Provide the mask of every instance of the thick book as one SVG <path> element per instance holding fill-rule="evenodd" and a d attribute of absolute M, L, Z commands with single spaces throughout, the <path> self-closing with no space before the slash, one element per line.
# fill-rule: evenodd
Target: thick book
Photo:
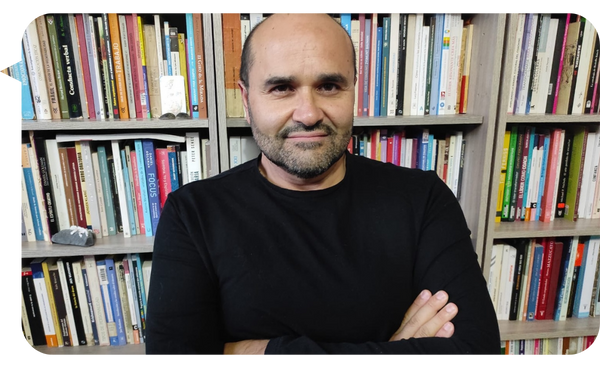
<path fill-rule="evenodd" d="M 147 104 L 144 83 L 144 77 L 142 67 L 142 59 L 139 35 L 139 31 L 137 18 L 137 14 L 124 14 L 127 32 L 127 41 L 129 49 L 131 68 L 133 96 L 133 100 L 135 108 L 136 118 L 147 118 Z"/>
<path fill-rule="evenodd" d="M 554 319 L 554 313 L 556 306 L 557 293 L 559 286 L 558 284 L 560 276 L 562 265 L 563 249 L 565 246 L 564 242 L 559 239 L 555 239 L 554 253 L 548 285 L 549 292 L 548 293 L 545 316 L 545 319 Z"/>
<path fill-rule="evenodd" d="M 72 36 L 73 54 L 74 55 L 73 60 L 75 68 L 75 72 L 77 73 L 77 87 L 80 92 L 82 118 L 89 118 L 88 109 L 88 105 L 86 102 L 86 89 L 83 66 L 82 65 L 82 61 L 87 62 L 86 55 L 81 55 L 81 48 L 79 45 L 79 37 L 75 17 L 73 13 L 69 13 L 67 17 L 69 29 Z M 81 38 L 85 43 L 83 34 Z"/>
<path fill-rule="evenodd" d="M 81 141 L 77 141 L 73 143 L 75 144 L 76 155 L 79 173 L 80 190 L 82 194 L 83 202 L 84 213 L 86 221 L 86 225 L 88 229 L 92 229 L 91 215 L 89 206 L 88 191 L 88 185 L 86 179 L 85 169 L 84 169 L 82 156 L 81 145 Z"/>
<path fill-rule="evenodd" d="M 518 316 L 518 309 L 522 292 L 522 282 L 525 263 L 525 258 L 527 254 L 527 248 L 529 244 L 529 239 L 518 239 L 514 246 L 516 249 L 516 257 L 514 270 L 513 283 L 508 320 L 517 320 Z"/>
<path fill-rule="evenodd" d="M 59 149 L 57 144 L 56 139 L 45 139 L 44 142 L 45 150 L 47 153 L 47 161 L 49 172 L 49 178 L 51 186 L 51 194 L 53 192 L 55 208 L 55 215 L 58 221 L 59 230 L 70 227 L 71 223 L 69 219 L 69 211 L 67 207 L 67 201 L 65 189 L 65 185 L 63 179 Z"/>
<path fill-rule="evenodd" d="M 540 209 L 540 221 L 546 222 L 550 222 L 554 211 L 554 205 L 553 207 L 554 200 L 553 195 L 555 191 L 555 186 L 557 175 L 557 169 L 558 163 L 561 157 L 559 155 L 560 147 L 560 141 L 561 129 L 555 128 L 557 129 L 552 130 L 547 162 L 544 189 L 542 195 Z"/>
<path fill-rule="evenodd" d="M 84 13 L 81 20 L 83 24 L 87 54 L 88 66 L 90 75 L 91 95 L 87 95 L 88 102 L 93 98 L 93 106 L 95 109 L 94 115 L 97 120 L 104 120 L 106 115 L 103 90 L 102 85 L 102 81 L 101 60 L 99 60 L 96 30 L 94 18 L 93 16 Z M 91 118 L 92 115 L 92 111 L 90 107 L 89 112 Z"/>
<path fill-rule="evenodd" d="M 44 260 L 47 265 L 50 282 L 54 299 L 54 303 L 56 310 L 58 320 L 59 328 L 57 332 L 61 334 L 64 346 L 78 345 L 77 336 L 76 331 L 70 331 L 70 329 L 74 328 L 73 323 L 71 306 L 69 302 L 69 294 L 64 276 L 59 269 L 59 265 L 57 262 L 57 258 L 51 257 Z"/>
<path fill-rule="evenodd" d="M 395 98 L 396 104 L 395 115 L 404 115 L 404 94 L 407 54 L 408 22 L 408 14 L 400 14 L 398 54 L 397 82 L 396 87 L 396 94 Z"/>
<path fill-rule="evenodd" d="M 570 164 L 571 157 L 573 146 L 573 132 L 567 129 L 565 132 L 565 137 L 563 147 L 563 152 L 561 160 L 561 169 L 559 175 L 559 183 L 557 200 L 555 218 L 564 218 L 566 207 L 566 200 L 568 187 L 568 183 Z"/>
<path fill-rule="evenodd" d="M 542 243 L 544 250 L 540 274 L 538 297 L 538 301 L 536 305 L 535 315 L 535 319 L 540 320 L 549 318 L 546 314 L 546 308 L 548 303 L 550 276 L 552 272 L 552 266 L 554 262 L 555 252 L 555 239 L 550 237 L 551 238 L 542 238 Z"/>
<path fill-rule="evenodd" d="M 161 114 L 160 78 L 160 72 L 161 66 L 156 56 L 157 50 L 157 44 L 155 34 L 155 26 L 151 24 L 143 24 L 144 45 L 146 56 L 146 67 L 148 91 L 148 96 L 150 104 L 150 110 L 152 118 L 158 118 Z"/>
<path fill-rule="evenodd" d="M 129 45 L 130 34 L 128 31 L 126 16 L 122 14 L 118 14 L 119 30 L 123 65 L 123 70 L 125 77 L 125 83 L 127 102 L 129 117 L 132 119 L 137 118 L 136 103 L 135 98 L 140 95 L 134 92 L 134 80 L 135 76 L 134 73 L 137 73 L 137 70 L 132 70 L 132 58 L 136 55 L 130 52 L 131 49 Z"/>
<path fill-rule="evenodd" d="M 497 316 L 499 320 L 508 320 L 510 314 L 511 302 L 514 280 L 514 272 L 516 261 L 517 251 L 515 247 L 509 244 L 502 244 L 502 265 L 500 273 L 500 282 L 498 296 L 498 312 Z"/>
<path fill-rule="evenodd" d="M 77 290 L 79 295 L 81 295 L 82 305 L 81 303 L 82 314 L 84 321 L 84 328 L 88 345 L 99 345 L 97 326 L 93 309 L 92 298 L 87 275 L 87 270 L 81 257 L 78 257 L 73 263 L 74 273 Z"/>
<path fill-rule="evenodd" d="M 168 152 L 166 147 L 157 147 L 155 150 L 156 165 L 157 171 L 157 177 L 159 185 L 160 199 L 160 207 L 163 208 L 168 195 L 171 191 L 171 183 L 169 163 Z"/>
<path fill-rule="evenodd" d="M 514 105 L 513 110 L 513 114 L 525 114 L 527 95 L 530 77 L 534 48 L 535 35 L 537 28 L 538 18 L 538 14 L 527 13 L 526 17 L 519 64 L 519 71 L 517 76 L 517 80 Z"/>
<path fill-rule="evenodd" d="M 591 67 L 590 71 L 587 85 L 587 89 L 585 93 L 585 104 L 583 113 L 588 114 L 595 112 L 594 105 L 594 98 L 597 91 L 598 70 L 600 61 L 600 38 L 596 30 L 593 45 L 593 50 L 591 58 Z"/>
<path fill-rule="evenodd" d="M 566 312 L 575 260 L 578 238 L 576 237 L 572 237 L 570 238 L 563 238 L 563 248 L 560 266 L 561 267 L 557 286 L 555 303 L 553 317 L 555 321 L 566 320 Z"/>
<path fill-rule="evenodd" d="M 127 254 L 122 257 L 121 263 L 123 271 L 123 276 L 125 285 L 125 289 L 127 297 L 126 299 L 128 304 L 129 314 L 129 318 L 131 325 L 131 332 L 133 344 L 140 344 L 139 317 L 139 310 L 137 296 L 137 292 L 135 288 L 133 275 L 130 269 L 130 255 Z"/>
<path fill-rule="evenodd" d="M 81 160 L 85 178 L 86 194 L 87 202 L 89 209 L 91 228 L 98 238 L 102 238 L 102 222 L 100 213 L 99 200 L 97 194 L 96 181 L 92 157 L 92 149 L 89 141 L 81 141 L 79 142 L 81 153 Z"/>
<path fill-rule="evenodd" d="M 580 237 L 577 242 L 576 247 L 575 262 L 573 268 L 570 291 L 567 303 L 566 314 L 566 318 L 573 317 L 574 305 L 575 298 L 577 291 L 577 285 L 581 276 L 581 272 L 582 262 L 584 254 L 585 249 L 585 245 L 589 238 L 585 237 Z"/>
<path fill-rule="evenodd" d="M 110 65 L 108 55 L 107 44 L 105 39 L 108 29 L 105 29 L 104 22 L 102 16 L 95 17 L 94 25 L 96 32 L 97 39 L 96 42 L 98 46 L 98 55 L 102 78 L 103 81 L 102 86 L 106 114 L 106 118 L 111 119 L 115 118 L 114 114 L 113 95 L 114 93 L 109 68 Z"/>
<path fill-rule="evenodd" d="M 22 150 L 21 154 L 22 162 L 21 166 L 25 181 L 28 198 L 29 207 L 33 222 L 35 233 L 35 239 L 42 242 L 44 238 L 42 221 L 46 220 L 42 218 L 42 214 L 37 196 L 37 192 L 35 186 L 35 181 L 32 170 L 29 152 L 30 143 L 23 143 L 21 146 Z"/>
<path fill-rule="evenodd" d="M 592 23 L 587 20 L 581 23 L 582 33 L 581 45 L 577 48 L 581 51 L 578 51 L 576 56 L 573 80 L 572 93 L 571 91 L 572 98 L 569 105 L 569 113 L 575 115 L 582 115 L 585 109 L 586 95 L 591 67 L 591 61 L 594 45 L 597 39 L 597 35 Z"/>
<path fill-rule="evenodd" d="M 509 72 L 508 77 L 510 78 L 507 108 L 507 114 L 514 114 L 515 99 L 518 86 L 517 81 L 520 69 L 521 55 L 525 30 L 526 14 L 522 13 L 517 14 L 513 14 L 509 20 L 515 23 L 514 47 L 510 60 Z"/>
<path fill-rule="evenodd" d="M 125 271 L 122 256 L 114 256 L 113 258 L 115 274 L 116 272 L 117 289 L 119 296 L 123 322 L 123 326 L 125 334 L 125 340 L 127 344 L 134 344 L 133 329 L 128 293 L 127 292 L 127 285 L 125 279 Z"/>
<path fill-rule="evenodd" d="M 564 53 L 566 42 L 567 32 L 570 20 L 570 14 L 564 15 L 552 15 L 552 18 L 558 20 L 557 32 L 554 47 L 554 52 L 552 58 L 552 67 L 550 73 L 550 77 L 547 100 L 546 103 L 546 114 L 554 114 L 556 110 L 557 98 L 560 87 L 560 83 L 564 58 Z"/>
<path fill-rule="evenodd" d="M 120 345 L 117 330 L 117 323 L 115 317 L 116 310 L 115 312 L 111 298 L 111 292 L 109 288 L 109 282 L 108 269 L 105 257 L 100 256 L 96 261 L 96 267 L 98 274 L 99 283 L 102 294 L 103 307 L 105 312 L 107 329 L 109 340 L 109 344 L 112 346 Z"/>
<path fill-rule="evenodd" d="M 67 148 L 66 146 L 69 171 L 73 193 L 73 198 L 74 202 L 77 225 L 84 228 L 87 228 L 87 222 L 85 214 L 84 200 L 80 177 L 79 163 L 78 162 L 76 149 L 73 145 Z"/>
<path fill-rule="evenodd" d="M 130 158 L 133 181 L 133 186 L 135 193 L 135 197 L 136 201 L 135 204 L 138 217 L 137 220 L 139 223 L 139 229 L 138 234 L 145 234 L 145 228 L 144 211 L 142 201 L 142 197 L 138 164 L 137 153 L 134 145 L 134 147 L 130 152 Z"/>

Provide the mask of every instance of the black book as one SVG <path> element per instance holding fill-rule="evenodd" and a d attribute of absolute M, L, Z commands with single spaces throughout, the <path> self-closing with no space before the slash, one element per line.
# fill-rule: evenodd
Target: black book
<path fill-rule="evenodd" d="M 112 102 L 112 110 L 114 119 L 119 119 L 119 112 L 118 99 L 116 87 L 116 78 L 114 70 L 113 61 L 112 48 L 110 36 L 110 31 L 108 17 L 108 13 L 103 13 L 101 19 L 102 17 L 103 31 L 103 38 L 105 46 L 105 52 L 107 61 L 108 77 L 108 84 L 110 88 L 110 94 L 108 94 L 107 98 L 110 98 Z"/>
<path fill-rule="evenodd" d="M 109 155 L 107 158 L 107 164 L 109 172 L 109 178 L 112 195 L 113 206 L 115 215 L 115 221 L 117 232 L 123 232 L 123 227 L 119 199 L 118 195 L 123 195 L 119 193 L 117 182 L 113 156 Z"/>
<path fill-rule="evenodd" d="M 544 22 L 546 18 L 540 14 L 538 17 L 537 25 L 534 36 L 535 36 L 534 41 L 533 55 L 530 68 L 531 71 L 528 85 L 526 111 L 528 114 L 530 109 L 531 103 L 531 99 L 535 85 L 538 84 L 536 80 L 536 74 L 539 76 L 539 66 L 540 68 L 539 51 L 540 43 L 542 35 L 542 27 L 544 26 Z M 536 73 L 536 69 L 538 72 Z"/>
<path fill-rule="evenodd" d="M 22 284 L 22 293 L 32 338 L 32 342 L 34 346 L 42 346 L 47 345 L 41 314 L 34 285 L 32 272 L 30 267 L 27 266 L 22 268 L 21 278 Z"/>
<path fill-rule="evenodd" d="M 592 53 L 592 61 L 588 83 L 588 88 L 586 92 L 585 104 L 584 113 L 589 115 L 592 111 L 591 109 L 596 77 L 598 71 L 600 52 L 600 38 L 596 37 Z"/>
<path fill-rule="evenodd" d="M 47 260 L 48 264 L 48 269 L 56 311 L 59 322 L 60 331 L 55 332 L 62 335 L 64 346 L 71 346 L 71 334 L 69 328 L 67 309 L 65 303 L 70 303 L 64 299 L 64 294 L 61 282 L 60 272 L 59 271 L 56 258 L 50 258 Z"/>
<path fill-rule="evenodd" d="M 565 41 L 565 34 L 567 23 L 567 18 L 563 15 L 558 17 L 559 21 L 557 29 L 557 33 L 553 57 L 550 79 L 550 83 L 548 91 L 548 97 L 546 107 L 546 114 L 553 114 L 553 108 L 556 95 L 559 85 L 558 81 L 560 65 L 560 60 L 563 50 Z"/>
<path fill-rule="evenodd" d="M 55 211 L 55 201 L 51 183 L 46 149 L 45 146 L 45 140 L 43 137 L 35 136 L 32 139 L 37 158 L 41 182 L 41 187 L 46 211 L 49 230 L 51 236 L 59 231 L 59 226 Z"/>
<path fill-rule="evenodd" d="M 87 302 L 85 296 L 79 296 L 76 289 L 75 280 L 73 273 L 72 263 L 73 259 L 72 257 L 65 257 L 63 260 L 63 264 L 66 277 L 66 282 L 73 315 L 79 345 L 87 345 L 86 333 L 83 324 L 83 319 L 80 304 L 82 302 Z"/>
<path fill-rule="evenodd" d="M 424 106 L 424 114 L 428 116 L 430 112 L 431 90 L 432 77 L 433 61 L 433 56 L 434 44 L 436 29 L 436 19 L 435 15 L 428 17 L 424 17 L 426 26 L 428 22 L 430 27 L 428 53 L 427 59 L 426 82 L 426 92 Z"/>
<path fill-rule="evenodd" d="M 397 103 L 396 110 L 396 115 L 398 116 L 403 115 L 404 105 L 403 107 L 405 78 L 406 62 L 407 29 L 408 18 L 408 14 L 400 14 L 399 40 L 398 53 L 398 67 L 397 78 L 396 99 Z"/>
<path fill-rule="evenodd" d="M 517 320 L 517 315 L 523 286 L 522 283 L 523 269 L 528 252 L 530 243 L 529 239 L 517 239 L 514 245 L 517 251 L 515 267 L 514 269 L 513 286 L 511 297 L 510 307 L 509 314 L 509 320 Z"/>
<path fill-rule="evenodd" d="M 55 14 L 55 20 L 62 64 L 69 114 L 70 119 L 82 118 L 82 112 L 81 95 L 78 86 L 77 72 L 74 58 L 77 57 L 74 48 L 67 14 Z"/>
<path fill-rule="evenodd" d="M 559 179 L 555 212 L 555 218 L 564 218 L 566 208 L 566 200 L 568 185 L 568 180 L 572 149 L 573 137 L 573 132 L 568 129 L 565 129 L 565 133 L 563 149 L 561 161 L 561 168 L 559 174 Z"/>
<path fill-rule="evenodd" d="M 568 109 L 568 114 L 572 113 L 575 96 L 575 92 L 577 83 L 579 67 L 581 62 L 581 51 L 583 40 L 584 32 L 586 27 L 591 27 L 591 23 L 587 22 L 584 18 L 581 18 L 579 22 L 580 22 L 577 44 L 576 48 L 574 66 L 570 93 Z"/>

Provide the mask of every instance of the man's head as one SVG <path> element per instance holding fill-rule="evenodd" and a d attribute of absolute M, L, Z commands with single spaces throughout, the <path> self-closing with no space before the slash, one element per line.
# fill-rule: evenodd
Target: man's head
<path fill-rule="evenodd" d="M 255 140 L 266 158 L 292 175 L 304 179 L 314 178 L 324 173 L 343 156 L 351 135 L 354 112 L 354 91 L 355 75 L 354 48 L 346 31 L 330 17 L 324 14 L 277 14 L 269 17 L 253 30 L 244 47 L 245 61 L 243 68 L 245 72 L 240 85 L 248 122 L 251 126 Z"/>

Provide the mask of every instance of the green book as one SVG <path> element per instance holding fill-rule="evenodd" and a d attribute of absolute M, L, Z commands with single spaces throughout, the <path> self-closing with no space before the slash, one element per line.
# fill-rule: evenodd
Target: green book
<path fill-rule="evenodd" d="M 512 126 L 510 140 L 507 163 L 506 175 L 503 198 L 502 208 L 501 221 L 510 221 L 510 208 L 512 192 L 513 180 L 514 168 L 516 152 L 517 141 L 518 131 L 518 126 Z"/>
<path fill-rule="evenodd" d="M 113 203 L 113 195 L 110 178 L 110 174 L 108 166 L 108 162 L 106 150 L 105 146 L 98 146 L 97 148 L 98 158 L 101 180 L 103 194 L 104 198 L 105 210 L 107 220 L 108 234 L 111 235 L 116 235 L 117 233 L 115 209 Z"/>
<path fill-rule="evenodd" d="M 568 176 L 564 218 L 571 220 L 577 220 L 577 210 L 579 194 L 581 186 L 581 179 L 583 172 L 583 165 L 585 154 L 587 140 L 588 130 L 585 126 L 574 126 L 572 129 L 573 137 L 571 157 L 569 163 L 569 172 Z"/>
<path fill-rule="evenodd" d="M 58 37 L 54 15 L 50 14 L 45 15 L 48 33 L 53 64 L 58 97 L 61 116 L 62 119 L 70 119 L 69 113 L 68 102 L 66 94 L 65 83 L 63 73 L 63 69 L 60 52 L 60 47 L 58 41 Z"/>

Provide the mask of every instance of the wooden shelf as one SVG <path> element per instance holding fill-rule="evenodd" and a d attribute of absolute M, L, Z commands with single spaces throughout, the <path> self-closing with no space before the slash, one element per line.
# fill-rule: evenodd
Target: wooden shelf
<path fill-rule="evenodd" d="M 96 355 L 103 355 L 108 354 L 113 355 L 118 354 L 137 355 L 141 355 L 145 354 L 145 344 L 127 344 L 129 345 L 117 346 L 92 346 L 60 347 L 60 348 L 44 346 L 33 346 L 34 349 L 44 354 L 74 355 L 87 355 L 91 354 Z"/>
<path fill-rule="evenodd" d="M 589 317 L 587 318 L 569 318 L 565 321 L 542 320 L 530 321 L 499 321 L 501 340 L 514 340 L 531 339 L 582 336 L 597 336 L 600 326 L 600 317 Z"/>
<path fill-rule="evenodd" d="M 534 115 L 507 115 L 506 119 L 506 123 L 524 123 L 528 124 L 545 123 L 549 123 L 553 124 L 560 123 L 569 123 L 573 124 L 580 123 L 596 123 L 600 122 L 600 115 L 598 114 L 565 115 L 543 114 L 536 114 Z"/>
<path fill-rule="evenodd" d="M 531 238 L 575 236 L 589 236 L 600 235 L 600 219 L 580 219 L 576 221 L 572 221 L 563 219 L 555 219 L 553 222 L 546 222 L 536 221 L 528 222 L 520 221 L 495 223 L 494 230 L 492 234 L 492 239 L 515 238 Z"/>
<path fill-rule="evenodd" d="M 97 239 L 93 246 L 85 247 L 70 245 L 54 244 L 50 242 L 41 241 L 31 242 L 22 242 L 22 258 L 49 257 L 57 257 L 114 254 L 137 253 L 148 253 L 153 251 L 154 237 L 148 237 L 144 235 L 135 235 L 127 239 L 121 234 Z"/>

